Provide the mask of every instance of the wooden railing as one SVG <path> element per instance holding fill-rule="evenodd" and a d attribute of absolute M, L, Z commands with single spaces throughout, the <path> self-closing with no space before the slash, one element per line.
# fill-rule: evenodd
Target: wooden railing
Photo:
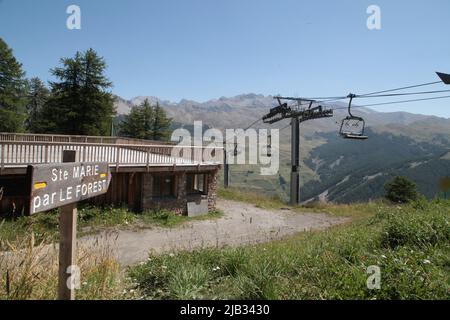
<path fill-rule="evenodd" d="M 4 133 L 0 132 L 0 141 L 9 141 L 32 142 L 57 142 L 72 143 L 70 142 L 79 143 L 89 143 L 112 144 L 122 144 L 145 145 L 173 145 L 174 143 L 162 141 L 147 140 L 132 138 L 125 137 L 107 136 L 95 136 L 73 135 L 44 134 L 15 133 Z"/>
<path fill-rule="evenodd" d="M 153 165 L 172 165 L 177 164 L 181 165 L 216 164 L 220 164 L 222 159 L 203 158 L 203 155 L 208 153 L 215 156 L 220 148 L 202 147 L 183 147 L 172 145 L 150 145 L 102 143 L 70 142 L 24 141 L 16 141 L 0 140 L 0 168 L 24 166 L 31 164 L 57 163 L 61 162 L 63 150 L 76 150 L 78 159 L 75 161 L 90 162 L 108 162 L 111 166 L 115 166 L 117 171 L 120 166 L 145 166 L 149 167 Z M 222 152 L 217 155 L 220 157 Z"/>

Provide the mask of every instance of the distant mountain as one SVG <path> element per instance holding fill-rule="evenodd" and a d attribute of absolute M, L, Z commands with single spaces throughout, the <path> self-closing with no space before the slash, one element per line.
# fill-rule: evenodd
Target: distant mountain
<path fill-rule="evenodd" d="M 383 196 L 385 183 L 397 175 L 407 176 L 416 182 L 421 193 L 430 198 L 439 193 L 439 182 L 442 177 L 450 175 L 450 161 L 446 158 L 450 145 L 450 141 L 435 143 L 421 142 L 406 136 L 387 133 L 377 133 L 371 129 L 367 130 L 371 141 L 349 141 L 341 139 L 332 134 L 322 134 L 327 139 L 327 143 L 312 150 L 311 155 L 306 161 L 306 165 L 313 167 L 320 179 L 320 183 L 313 181 L 306 183 L 303 188 L 302 197 L 304 201 L 318 200 L 318 199 L 341 202 L 365 201 L 369 199 L 375 199 Z"/>
<path fill-rule="evenodd" d="M 351 141 L 340 138 L 337 134 L 341 119 L 347 115 L 346 103 L 338 102 L 332 105 L 339 108 L 334 113 L 334 117 L 307 122 L 301 125 L 302 201 L 323 200 L 342 202 L 364 201 L 382 196 L 384 182 L 396 175 L 405 175 L 416 181 L 421 192 L 430 198 L 439 192 L 437 185 L 441 177 L 450 175 L 450 119 L 404 112 L 395 112 L 385 113 L 366 108 L 355 108 L 352 113 L 362 116 L 366 121 L 367 131 L 370 137 L 365 141 Z M 152 103 L 159 102 L 177 126 L 191 127 L 195 120 L 202 120 L 204 125 L 221 129 L 228 128 L 244 128 L 269 111 L 267 110 L 277 104 L 273 97 L 256 94 L 244 94 L 233 97 L 224 97 L 204 102 L 185 100 L 174 102 L 162 100 L 152 96 L 141 96 L 128 100 L 117 97 L 116 104 L 119 115 L 128 114 L 133 105 L 139 104 L 147 98 Z M 281 166 L 279 175 L 274 177 L 264 177 L 259 175 L 258 166 L 231 166 L 231 184 L 246 189 L 276 194 L 285 198 L 289 191 L 290 139 L 290 130 L 286 129 L 280 133 L 280 160 Z M 288 119 L 269 126 L 260 122 L 254 125 L 255 128 L 284 128 L 288 123 Z"/>

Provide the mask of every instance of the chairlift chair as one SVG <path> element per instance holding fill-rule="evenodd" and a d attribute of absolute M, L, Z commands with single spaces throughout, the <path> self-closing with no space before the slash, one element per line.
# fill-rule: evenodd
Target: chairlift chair
<path fill-rule="evenodd" d="M 351 105 L 352 101 L 355 96 L 354 94 L 349 94 L 348 97 L 350 98 L 348 108 L 348 116 L 342 120 L 339 133 L 343 138 L 348 139 L 356 139 L 363 140 L 368 139 L 368 135 L 364 135 L 365 123 L 364 119 L 362 117 L 354 116 L 351 112 Z"/>

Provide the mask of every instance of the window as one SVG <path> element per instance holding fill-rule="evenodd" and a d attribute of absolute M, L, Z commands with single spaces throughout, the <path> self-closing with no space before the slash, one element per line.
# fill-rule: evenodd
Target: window
<path fill-rule="evenodd" d="M 168 197 L 175 196 L 175 176 L 173 175 L 156 175 L 154 176 L 153 177 L 153 190 L 152 195 L 156 197 Z"/>
<path fill-rule="evenodd" d="M 186 179 L 187 179 L 186 184 L 187 192 L 188 194 L 199 193 L 206 194 L 207 192 L 206 174 L 187 174 Z"/>

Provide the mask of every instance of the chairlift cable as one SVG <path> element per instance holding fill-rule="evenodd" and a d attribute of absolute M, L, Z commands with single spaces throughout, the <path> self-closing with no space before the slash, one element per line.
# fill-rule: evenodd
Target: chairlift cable
<path fill-rule="evenodd" d="M 394 101 L 382 103 L 370 104 L 358 106 L 356 107 L 363 107 L 376 106 L 383 105 L 396 104 L 412 102 L 424 101 L 441 99 L 450 98 L 450 94 L 446 96 L 433 97 L 429 98 L 415 99 L 408 100 Z"/>
<path fill-rule="evenodd" d="M 431 85 L 437 84 L 443 81 L 435 81 L 431 82 L 408 86 L 379 91 L 356 95 L 355 98 L 377 98 L 395 96 L 403 96 L 412 95 L 431 94 L 445 92 L 450 92 L 450 90 L 442 90 L 430 91 L 414 92 L 391 94 L 382 94 L 385 93 L 397 91 Z M 286 97 L 279 97 L 285 100 L 300 101 L 313 101 L 313 103 L 323 103 L 325 104 L 347 99 L 349 96 L 335 96 L 333 97 L 318 97 L 308 98 Z M 388 102 L 371 104 L 353 106 L 353 108 L 357 108 L 366 107 L 396 104 L 411 102 L 434 100 L 441 99 L 450 98 L 450 94 L 449 96 L 432 97 L 430 98 L 414 99 Z M 262 120 L 260 117 L 244 129 L 245 130 L 249 129 Z M 336 108 L 331 108 L 331 110 L 348 109 L 348 107 L 338 107 Z M 286 126 L 279 130 L 281 131 L 285 129 L 291 125 L 289 123 L 287 126 Z M 231 139 L 225 141 L 226 144 Z"/>
<path fill-rule="evenodd" d="M 402 93 L 386 94 L 374 95 L 368 96 L 362 95 L 356 95 L 355 98 L 371 98 L 388 97 L 414 95 L 431 94 L 447 92 L 450 92 L 450 90 L 434 90 L 436 91 L 432 91 L 412 92 Z"/>
<path fill-rule="evenodd" d="M 244 131 L 247 130 L 253 126 L 257 123 L 261 121 L 262 119 L 260 118 L 256 120 L 244 129 Z M 229 140 L 224 141 L 224 145 L 225 144 L 229 141 L 233 139 L 227 139 Z M 234 141 L 234 136 L 233 138 Z"/>
<path fill-rule="evenodd" d="M 384 93 L 390 92 L 403 90 L 413 88 L 431 85 L 435 84 L 442 83 L 442 81 L 436 81 L 432 82 L 414 85 L 402 87 L 386 90 L 368 93 L 360 95 L 358 96 L 367 96 Z"/>
<path fill-rule="evenodd" d="M 379 94 L 397 91 L 414 88 L 425 86 L 427 86 L 435 84 L 442 83 L 442 81 L 433 81 L 435 82 L 431 82 L 414 85 L 402 87 L 379 91 L 362 94 L 357 95 L 356 97 L 358 98 L 362 98 L 371 96 Z M 318 100 L 314 102 L 317 103 L 329 103 L 347 99 L 349 97 L 345 96 L 341 96 L 343 97 L 325 97 L 317 98 L 319 97 L 309 98 L 305 98 L 305 100 Z M 297 100 L 301 98 L 297 98 L 287 97 L 290 100 Z M 410 93 L 413 94 L 420 94 L 418 93 Z M 428 93 L 429 92 L 424 92 L 424 94 Z M 444 90 L 439 92 L 441 92 L 445 92 Z M 431 92 L 429 93 L 433 93 L 435 92 Z M 403 95 L 407 95 L 406 93 Z"/>
<path fill-rule="evenodd" d="M 446 95 L 448 96 L 442 96 L 426 98 L 417 99 L 403 100 L 397 101 L 393 101 L 380 103 L 361 105 L 357 105 L 351 107 L 353 108 L 369 107 L 376 106 L 386 105 L 395 104 L 423 101 L 434 100 L 449 98 L 450 98 L 450 95 Z M 333 108 L 333 110 L 337 110 L 346 109 L 349 107 L 340 107 L 336 108 Z"/>

